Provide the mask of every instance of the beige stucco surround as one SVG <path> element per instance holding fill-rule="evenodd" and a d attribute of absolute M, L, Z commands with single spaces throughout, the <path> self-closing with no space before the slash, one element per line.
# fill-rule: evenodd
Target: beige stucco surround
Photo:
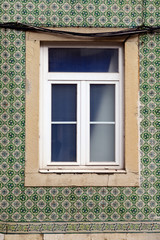
<path fill-rule="evenodd" d="M 138 147 L 138 101 L 139 79 L 138 41 L 138 37 L 134 36 L 127 38 L 120 38 L 98 40 L 99 41 L 124 42 L 124 47 L 125 71 L 124 76 L 125 80 L 124 89 L 124 102 L 125 114 L 124 118 L 125 132 L 124 147 L 125 165 L 124 170 L 110 171 L 106 170 L 106 174 L 87 173 L 75 174 L 67 173 L 63 174 L 51 173 L 40 173 L 39 170 L 39 80 L 40 50 L 40 42 L 47 41 L 47 42 L 62 41 L 86 41 L 84 42 L 96 41 L 97 39 L 65 37 L 58 35 L 54 35 L 46 33 L 37 33 L 27 32 L 26 35 L 26 154 L 25 177 L 25 186 L 139 186 L 139 170 Z M 69 28 L 68 31 L 88 32 L 106 32 L 106 29 Z M 107 29 L 111 31 L 116 29 Z"/>
<path fill-rule="evenodd" d="M 143 240 L 151 240 L 149 239 L 155 240 L 159 240 L 160 238 L 160 233 L 117 233 L 107 234 L 101 233 L 103 234 L 60 234 L 56 235 L 50 234 L 35 234 L 27 235 L 29 234 L 23 235 L 17 235 L 19 234 L 12 235 L 14 234 L 9 235 L 5 235 L 4 240 L 76 240 L 100 240 Z"/>

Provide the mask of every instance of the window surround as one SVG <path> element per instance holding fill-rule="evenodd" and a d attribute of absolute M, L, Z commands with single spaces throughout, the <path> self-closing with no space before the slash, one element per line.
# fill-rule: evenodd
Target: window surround
<path fill-rule="evenodd" d="M 129 37 L 125 42 L 125 38 L 104 39 L 99 41 L 103 43 L 109 41 L 117 43 L 124 42 L 124 57 L 125 61 L 124 80 L 125 81 L 124 88 L 124 109 L 125 107 L 124 122 L 125 139 L 124 142 L 124 157 L 125 165 L 123 170 L 118 170 L 106 169 L 106 173 L 64 173 L 40 172 L 39 169 L 39 82 L 40 46 L 40 42 L 58 42 L 79 41 L 79 38 L 68 37 L 64 37 L 60 35 L 54 35 L 43 33 L 39 33 L 27 32 L 26 35 L 26 155 L 25 178 L 25 186 L 139 186 L 139 172 L 138 149 L 138 87 L 139 64 L 138 59 L 138 36 Z M 107 29 L 68 28 L 68 31 L 88 32 L 106 32 Z M 80 41 L 91 42 L 95 42 L 95 39 L 85 38 L 81 38 Z M 110 31 L 116 29 L 108 29 Z"/>

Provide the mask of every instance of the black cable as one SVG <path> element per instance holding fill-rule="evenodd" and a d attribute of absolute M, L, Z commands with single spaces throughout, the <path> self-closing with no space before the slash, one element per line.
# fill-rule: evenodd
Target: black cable
<path fill-rule="evenodd" d="M 56 30 L 51 29 L 47 28 L 40 27 L 24 24 L 16 22 L 9 22 L 5 23 L 0 23 L 0 28 L 11 29 L 22 31 L 42 32 L 43 32 L 55 34 L 69 35 L 73 36 L 84 37 L 93 37 L 98 38 L 105 37 L 103 38 L 110 37 L 118 37 L 122 36 L 139 34 L 150 33 L 160 32 L 160 26 L 151 27 L 147 26 L 139 27 L 135 28 L 131 28 L 123 30 L 117 31 L 108 32 L 94 33 L 81 33 L 68 31 Z"/>

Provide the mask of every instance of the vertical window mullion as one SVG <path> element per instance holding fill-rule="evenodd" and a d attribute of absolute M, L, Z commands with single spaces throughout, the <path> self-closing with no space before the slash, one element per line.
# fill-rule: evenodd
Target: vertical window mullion
<path fill-rule="evenodd" d="M 44 91 L 43 89 L 45 95 L 44 100 L 45 98 L 44 105 L 44 109 L 46 108 L 45 112 L 43 117 L 45 118 L 45 127 L 44 132 L 45 145 L 45 151 L 44 160 L 46 157 L 47 161 L 47 165 L 50 161 L 51 157 L 51 106 L 51 90 L 52 82 L 50 81 L 48 81 L 48 48 L 46 50 L 46 54 L 44 59 L 45 63 L 46 75 L 44 81 L 45 79 L 45 86 Z M 49 138 L 47 139 L 45 139 L 45 138 Z M 49 94 L 46 94 L 47 93 Z"/>
<path fill-rule="evenodd" d="M 45 105 L 48 110 L 46 114 L 47 115 L 49 115 L 44 117 L 48 118 L 47 126 L 46 127 L 46 131 L 47 131 L 49 132 L 44 132 L 45 136 L 49 135 L 48 136 L 48 141 L 46 141 L 46 145 L 49 144 L 47 145 L 49 146 L 45 146 L 48 151 L 49 152 L 45 151 L 45 154 L 46 152 L 45 156 L 47 160 L 47 164 L 51 163 L 50 162 L 51 156 L 51 106 L 52 108 L 51 103 L 51 86 L 52 86 L 51 82 L 48 81 L 47 84 L 48 91 L 48 95 L 45 97 L 46 103 Z"/>
<path fill-rule="evenodd" d="M 124 169 L 124 74 L 123 53 L 123 47 L 119 48 L 119 73 L 120 77 L 119 82 L 119 98 L 120 100 L 119 105 L 120 113 L 119 120 L 120 124 L 119 137 L 120 141 L 119 148 L 120 148 L 119 157 L 120 161 L 119 162 L 121 168 L 123 167 Z"/>
<path fill-rule="evenodd" d="M 80 141 L 81 154 L 81 158 L 80 162 L 82 166 L 86 165 L 87 159 L 89 155 L 89 146 L 88 148 L 89 142 L 89 132 L 88 134 L 89 128 L 89 118 L 88 114 L 89 108 L 89 95 L 88 97 L 89 91 L 89 85 L 87 81 L 81 81 L 80 86 L 81 84 L 81 101 L 80 114 L 81 112 L 80 121 L 80 132 L 81 136 Z"/>
<path fill-rule="evenodd" d="M 120 136 L 120 127 L 121 129 L 120 123 L 121 125 L 120 120 L 120 97 L 119 99 L 120 95 L 120 84 L 119 82 L 115 84 L 115 161 L 118 165 L 119 164 L 120 152 L 120 145 L 121 141 Z"/>
<path fill-rule="evenodd" d="M 43 47 L 41 52 L 43 56 L 41 59 L 42 70 L 40 85 L 40 117 L 41 115 L 40 120 L 40 147 L 39 152 L 40 150 L 40 156 L 41 160 L 40 163 L 42 166 L 46 166 L 46 165 L 50 159 L 51 151 L 50 140 L 51 142 L 51 129 L 50 125 L 51 117 L 51 84 L 48 80 L 47 76 L 48 70 L 48 49 L 47 47 Z M 47 159 L 47 163 L 46 163 L 45 159 Z"/>
<path fill-rule="evenodd" d="M 76 123 L 77 127 L 77 137 L 76 135 L 77 141 L 77 147 L 76 145 L 77 151 L 77 162 L 79 166 L 81 163 L 81 86 L 80 82 L 75 81 L 77 82 L 77 125 Z"/>
<path fill-rule="evenodd" d="M 90 161 L 90 81 L 87 81 L 86 84 L 86 130 L 85 128 L 86 134 L 86 145 L 87 143 L 86 147 L 87 146 L 86 154 L 85 165 L 88 165 Z"/>

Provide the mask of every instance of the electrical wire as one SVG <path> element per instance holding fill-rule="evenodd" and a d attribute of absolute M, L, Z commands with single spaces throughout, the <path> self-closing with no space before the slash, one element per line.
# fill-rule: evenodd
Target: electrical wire
<path fill-rule="evenodd" d="M 10 29 L 22 31 L 42 32 L 44 32 L 54 34 L 68 35 L 81 37 L 91 37 L 98 38 L 117 37 L 130 35 L 141 34 L 151 33 L 151 34 L 160 32 L 160 26 L 151 26 L 153 27 L 147 26 L 143 26 L 134 28 L 130 28 L 118 31 L 107 32 L 95 33 L 82 33 L 70 31 L 57 30 L 41 27 L 25 24 L 17 22 L 9 22 L 5 23 L 0 23 L 0 28 Z"/>

